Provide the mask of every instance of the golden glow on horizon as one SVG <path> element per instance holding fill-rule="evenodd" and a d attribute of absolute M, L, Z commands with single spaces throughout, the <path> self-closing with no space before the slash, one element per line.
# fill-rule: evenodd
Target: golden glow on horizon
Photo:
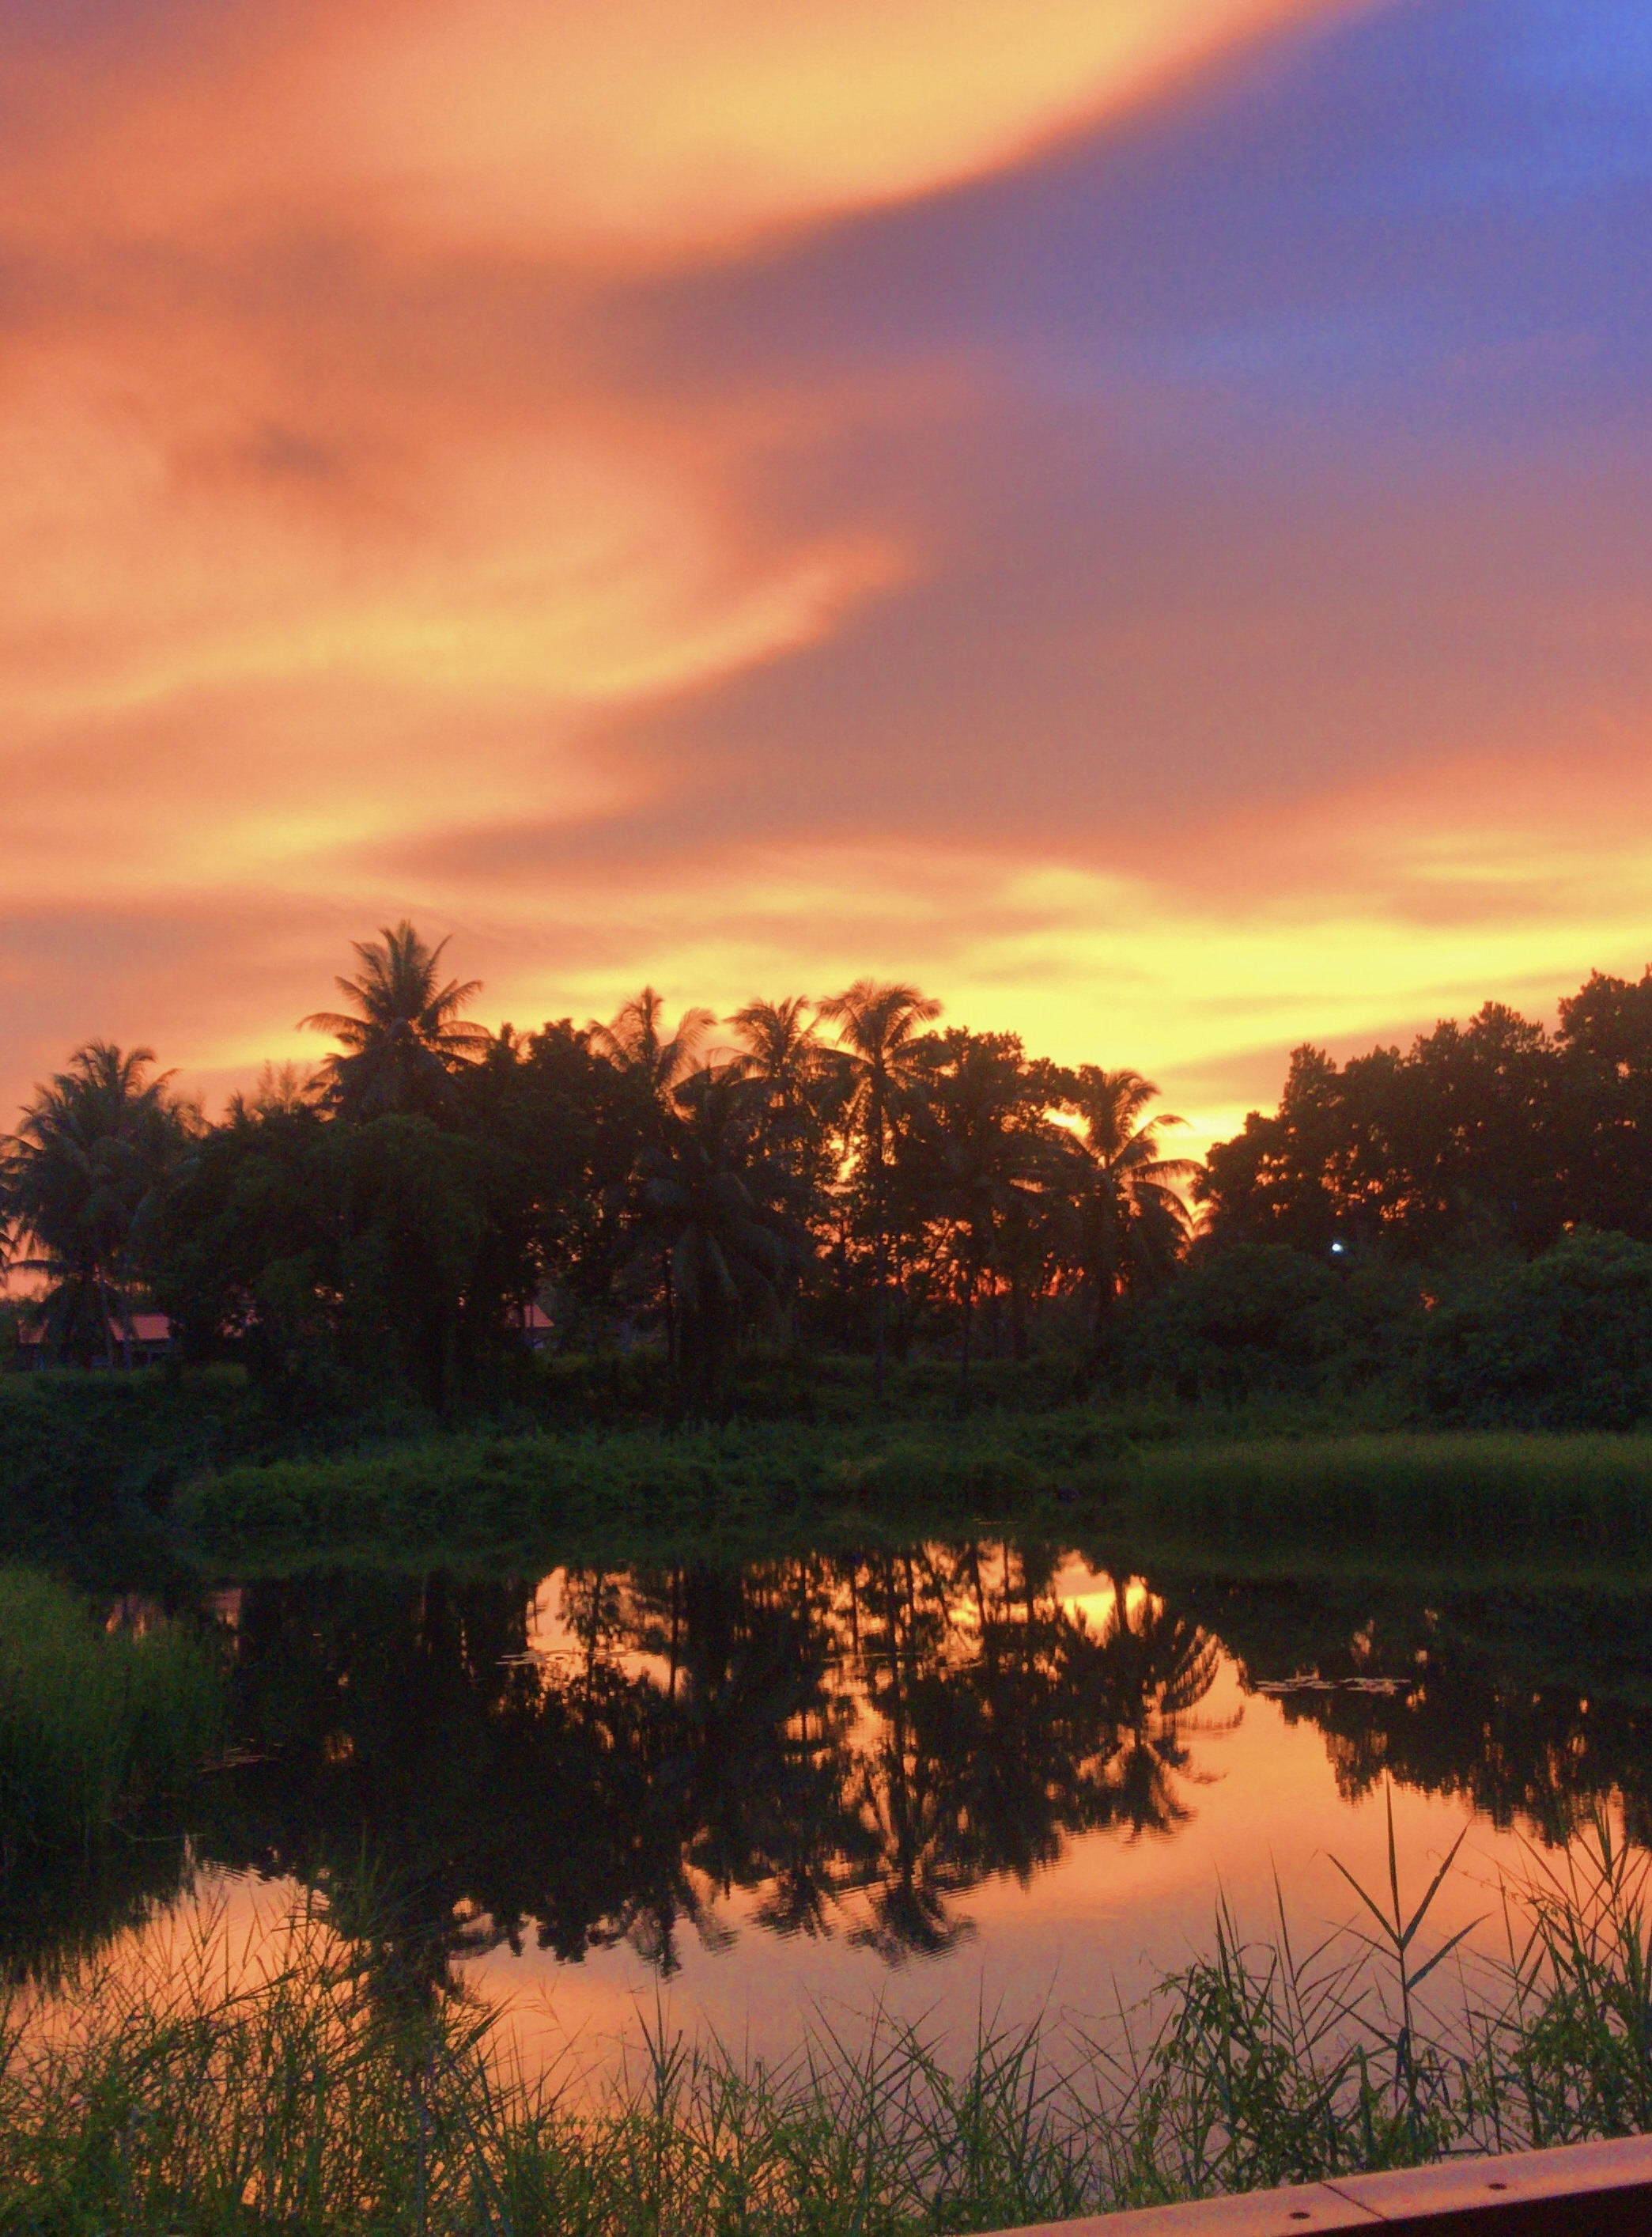
<path fill-rule="evenodd" d="M 1643 904 L 1652 872 L 1647 815 L 1625 817 L 1616 841 L 1580 830 L 1565 862 L 1551 846 L 1537 875 L 1510 884 L 1507 907 L 1487 917 L 1464 907 L 1442 923 L 1432 893 L 1440 853 L 1426 829 L 1406 837 L 1412 795 L 1388 808 L 1364 795 L 1320 804 L 1297 818 L 1290 851 L 1334 858 L 1335 892 L 1290 886 L 1198 897 L 1199 865 L 1181 883 L 934 848 L 918 859 L 868 848 L 767 849 L 745 864 L 719 850 L 697 868 L 677 863 L 666 890 L 585 872 L 557 889 L 448 887 L 431 923 L 460 925 L 464 966 L 485 976 L 481 1015 L 533 1026 L 548 1015 L 607 1016 L 648 976 L 675 1007 L 702 1000 L 726 1013 L 754 993 L 825 994 L 863 971 L 905 974 L 926 953 L 918 977 L 947 1000 L 946 1020 L 1020 1032 L 1030 1050 L 1065 1061 L 1129 1061 L 1152 1076 L 1188 1124 L 1175 1146 L 1197 1155 L 1277 1094 L 1286 1047 L 1306 1039 L 1342 1050 L 1409 1035 L 1496 997 L 1544 1018 L 1583 973 L 1572 954 L 1634 976 L 1652 955 Z M 273 1020 L 262 1027 L 234 1017 L 221 1042 L 189 1052 L 192 1075 L 241 1079 L 266 1056 L 315 1060 L 320 1045 Z M 299 976 L 296 955 L 286 967 L 295 1017 L 337 959 L 318 939 Z M 607 919 L 602 958 L 569 969 L 565 936 L 587 912 Z M 356 884 L 360 923 L 391 914 L 405 887 Z M 1542 826 L 1510 821 L 1500 834 L 1510 860 L 1532 850 Z M 323 875 L 310 895 L 317 914 L 333 896 Z"/>

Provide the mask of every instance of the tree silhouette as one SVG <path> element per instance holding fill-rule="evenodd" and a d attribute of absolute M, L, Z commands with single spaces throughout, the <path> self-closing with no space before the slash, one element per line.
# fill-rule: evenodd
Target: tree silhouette
<path fill-rule="evenodd" d="M 738 1034 L 740 1053 L 734 1060 L 741 1075 L 760 1089 L 752 1105 L 766 1150 L 783 1165 L 787 1178 L 789 1209 L 805 1217 L 822 1197 L 834 1173 L 835 1162 L 830 1136 L 831 1124 L 839 1117 L 850 1082 L 842 1053 L 825 1046 L 807 1013 L 811 1006 L 805 997 L 792 997 L 772 1002 L 754 999 L 725 1020 Z"/>
<path fill-rule="evenodd" d="M 916 1039 L 919 1027 L 938 1017 L 943 1006 L 906 984 L 863 979 L 819 1005 L 819 1017 L 837 1029 L 848 1060 L 852 1086 L 846 1119 L 859 1143 L 861 1158 L 869 1179 L 873 1243 L 875 1382 L 881 1396 L 885 1379 L 886 1236 L 885 1189 L 889 1124 L 895 1110 L 919 1078 Z"/>
<path fill-rule="evenodd" d="M 661 1141 L 644 1149 L 639 1159 L 641 1232 L 664 1255 L 671 1287 L 682 1313 L 682 1358 L 689 1405 L 702 1413 L 713 1407 L 743 1315 L 779 1317 L 784 1287 L 801 1267 L 801 1239 L 761 1202 L 758 1170 L 747 1153 L 751 1133 L 742 1109 L 751 1086 L 731 1069 L 706 1069 L 685 1080 L 676 1090 L 677 1114 Z"/>
<path fill-rule="evenodd" d="M 1069 1105 L 1084 1121 L 1078 1152 L 1083 1170 L 1077 1205 L 1082 1264 L 1093 1293 L 1095 1337 L 1099 1343 L 1120 1294 L 1150 1288 L 1168 1277 L 1187 1249 L 1194 1218 L 1183 1193 L 1201 1171 L 1195 1160 L 1163 1157 L 1159 1130 L 1185 1122 L 1164 1113 L 1143 1125 L 1141 1116 L 1160 1091 L 1134 1070 L 1107 1071 L 1086 1064 L 1073 1074 Z"/>
<path fill-rule="evenodd" d="M 976 1302 L 984 1283 L 1005 1277 L 1019 1330 L 1025 1291 L 1038 1255 L 1037 1238 L 1064 1180 L 1064 1134 L 1046 1115 L 1058 1091 L 1053 1067 L 1027 1066 L 1017 1036 L 975 1035 L 955 1030 L 916 1046 L 924 1094 L 910 1099 L 907 1133 L 918 1190 L 942 1214 L 961 1319 L 959 1403 L 968 1390 Z"/>
<path fill-rule="evenodd" d="M 299 1020 L 300 1027 L 328 1033 L 344 1044 L 344 1053 L 330 1055 L 321 1068 L 339 1114 L 357 1119 L 392 1112 L 420 1112 L 440 1118 L 455 1112 L 451 1074 L 484 1053 L 490 1038 L 484 1028 L 459 1021 L 462 1011 L 480 988 L 480 981 L 438 983 L 445 939 L 431 948 L 407 920 L 394 927 L 382 927 L 379 940 L 354 943 L 362 968 L 357 978 L 339 977 L 334 983 L 358 1006 L 351 1013 L 317 1012 Z"/>
<path fill-rule="evenodd" d="M 652 987 L 645 986 L 638 995 L 628 1000 L 608 1025 L 592 1025 L 589 1035 L 590 1047 L 645 1089 L 656 1113 L 668 1125 L 674 1117 L 675 1092 L 701 1062 L 704 1042 L 717 1021 L 712 1010 L 692 1006 L 683 1012 L 674 1032 L 665 1027 L 663 1000 Z"/>
<path fill-rule="evenodd" d="M 44 1278 L 47 1287 L 40 1322 L 49 1354 L 114 1363 L 116 1332 L 124 1350 L 131 1341 L 133 1301 L 144 1247 L 161 1197 L 181 1167 L 196 1124 L 194 1112 L 169 1093 L 170 1073 L 149 1076 L 154 1053 L 94 1040 L 76 1052 L 66 1069 L 35 1092 L 17 1131 L 0 1145 L 0 1232 L 7 1239 L 9 1266 Z"/>

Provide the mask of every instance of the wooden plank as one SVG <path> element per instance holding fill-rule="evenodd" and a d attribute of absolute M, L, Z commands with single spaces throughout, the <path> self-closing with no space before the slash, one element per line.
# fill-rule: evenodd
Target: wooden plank
<path fill-rule="evenodd" d="M 1313 2233 L 1388 2230 L 1416 2237 L 1652 2237 L 1652 2137 L 1636 2137 L 1532 2153 L 1449 2161 L 1427 2167 L 1043 2225 L 997 2237 L 1313 2237 Z"/>
<path fill-rule="evenodd" d="M 1380 2230 L 1381 2216 L 1326 2184 L 1248 2193 L 1036 2226 L 1030 2229 L 998 2233 L 997 2237 L 1313 2237 L 1313 2233 Z"/>
<path fill-rule="evenodd" d="M 1570 2237 L 1572 2232 L 1600 2233 L 1600 2237 L 1645 2237 L 1652 2229 L 1652 2137 L 1637 2137 L 1481 2160 L 1455 2161 L 1425 2168 L 1366 2175 L 1333 2186 L 1378 2214 L 1385 2224 L 1424 2234 L 1438 2227 L 1455 2237 L 1474 2237 L 1483 2229 L 1510 2237 Z"/>

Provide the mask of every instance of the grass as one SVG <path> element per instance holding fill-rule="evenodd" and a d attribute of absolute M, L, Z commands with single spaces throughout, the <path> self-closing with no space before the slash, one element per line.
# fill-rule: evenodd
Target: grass
<path fill-rule="evenodd" d="M 1361 1898 L 1376 1929 L 1299 1950 L 1282 1917 L 1271 1941 L 1247 1943 L 1223 1910 L 1211 1947 L 1109 2029 L 1089 2037 L 982 2026 L 969 2056 L 954 2063 L 918 2029 L 875 2026 L 855 2045 L 816 2029 L 782 2067 L 764 2067 L 655 2029 L 598 2093 L 525 2076 L 510 2062 L 494 2014 L 464 1996 L 400 1979 L 381 1939 L 346 1940 L 313 1909 L 252 1951 L 231 1951 L 221 1933 L 146 1945 L 145 1958 L 86 1964 L 55 1992 L 14 1990 L 0 2017 L 0 2230 L 207 2236 L 276 2223 L 293 2232 L 558 2233 L 558 2237 L 927 2237 L 1495 2150 L 1636 2132 L 1652 2125 L 1649 1858 L 1623 1851 L 1603 1819 L 1585 1843 L 1503 1891 L 1507 1957 L 1478 1974 L 1450 1942 L 1425 1955 L 1434 1888 L 1408 1909 L 1399 1887 Z"/>
<path fill-rule="evenodd" d="M 1437 1434 L 1255 1435 L 1226 1418 L 1201 1438 L 1166 1438 L 1164 1421 L 1073 1407 L 1032 1416 L 991 1414 L 977 1421 L 838 1426 L 754 1425 L 667 1435 L 655 1431 L 429 1438 L 379 1452 L 234 1467 L 199 1479 L 179 1506 L 188 1538 L 207 1563 L 249 1569 L 300 1566 L 317 1555 L 400 1563 L 452 1555 L 569 1561 L 819 1549 L 965 1523 L 1105 1534 L 1145 1550 L 1250 1554 L 1282 1547 L 1333 1557 L 1349 1549 L 1408 1559 L 1533 1551 L 1624 1580 L 1652 1573 L 1652 1437 Z"/>
<path fill-rule="evenodd" d="M 1363 1435 L 1289 1441 L 1266 1438 L 1150 1449 L 1139 1455 L 1125 1503 L 1133 1520 L 1163 1536 L 1173 1533 L 1226 1547 L 1279 1535 L 1295 1546 L 1477 1549 L 1541 1541 L 1546 1551 L 1563 1545 L 1645 1568 L 1652 1554 L 1652 1438 L 1643 1435 L 1544 1435 L 1491 1432 Z"/>
<path fill-rule="evenodd" d="M 653 1430 L 433 1438 L 381 1453 L 229 1468 L 196 1482 L 180 1506 L 188 1539 L 210 1561 L 244 1563 L 305 1558 L 317 1549 L 404 1562 L 430 1549 L 576 1558 L 573 1548 L 599 1549 L 605 1560 L 662 1556 L 674 1547 L 740 1551 L 865 1536 L 881 1515 L 898 1522 L 909 1538 L 915 1521 L 1023 1510 L 1042 1495 L 1100 1498 L 1120 1484 L 1125 1439 L 1108 1418 L 1078 1409 L 1044 1416 L 989 1416 L 978 1424 L 836 1427 L 747 1426 L 666 1434 Z"/>
<path fill-rule="evenodd" d="M 140 1634 L 100 1629 L 82 1600 L 51 1578 L 16 1569 L 0 1571 L 0 1859 L 7 1873 L 30 1853 L 73 1846 L 88 1849 L 148 1795 L 180 1785 L 194 1772 L 219 1736 L 221 1715 L 220 1676 L 204 1646 L 183 1629 L 164 1622 Z"/>

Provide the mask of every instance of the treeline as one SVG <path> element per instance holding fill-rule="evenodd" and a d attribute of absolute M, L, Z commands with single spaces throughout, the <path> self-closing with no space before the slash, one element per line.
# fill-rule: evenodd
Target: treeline
<path fill-rule="evenodd" d="M 953 1027 L 915 987 L 863 980 L 828 1000 L 753 1001 L 725 1020 L 697 1008 L 670 1022 L 648 987 L 608 1023 L 487 1032 L 464 1017 L 478 987 L 443 979 L 442 954 L 405 923 L 358 946 L 359 972 L 337 982 L 348 1006 L 305 1020 L 335 1045 L 316 1072 L 273 1069 L 212 1124 L 137 1052 L 92 1043 L 35 1095 L 0 1158 L 0 1209 L 11 1261 L 41 1292 L 27 1310 L 49 1360 L 114 1363 L 146 1310 L 165 1313 L 183 1359 L 240 1358 L 288 1412 L 397 1391 L 438 1409 L 501 1386 L 534 1337 L 582 1355 L 642 1345 L 662 1360 L 677 1411 L 716 1411 L 743 1343 L 760 1336 L 796 1356 L 863 1354 L 880 1390 L 888 1359 L 950 1358 L 964 1390 L 981 1360 L 1060 1355 L 1073 1365 L 1057 1395 L 1101 1383 L 1233 1405 L 1267 1393 L 1342 1398 L 1375 1389 L 1435 1419 L 1616 1428 L 1652 1417 L 1652 983 L 1593 975 L 1547 1030 L 1503 1006 L 1339 1065 L 1312 1047 L 1296 1051 L 1280 1103 L 1199 1164 L 1168 1154 L 1155 1088 L 1138 1072 L 1030 1057 L 1017 1037 Z"/>
<path fill-rule="evenodd" d="M 1035 1315 L 1061 1309 L 1095 1338 L 1122 1299 L 1162 1283 L 1185 1252 L 1195 1224 L 1184 1191 L 1197 1169 L 1162 1153 L 1152 1085 L 1134 1072 L 1030 1059 L 1017 1038 L 937 1025 L 940 1006 L 909 986 L 862 980 L 828 1001 L 754 1001 L 724 1021 L 696 1008 L 669 1025 L 649 988 L 607 1024 L 490 1033 L 464 1019 L 477 985 L 442 980 L 441 955 L 405 923 L 358 946 L 359 974 L 337 982 L 350 1007 L 306 1019 L 337 1045 L 316 1074 L 271 1070 L 214 1125 L 153 1072 L 152 1053 L 91 1044 L 34 1098 L 6 1147 L 0 1186 L 14 1263 L 44 1286 L 35 1316 L 49 1358 L 114 1363 L 144 1309 L 166 1313 L 183 1357 L 237 1356 L 294 1404 L 397 1385 L 439 1407 L 483 1383 L 546 1316 L 557 1344 L 594 1347 L 647 1335 L 664 1346 L 681 1404 L 701 1411 L 717 1403 L 735 1347 L 748 1332 L 875 1356 L 932 1342 L 952 1349 L 964 1378 L 979 1350 L 1025 1355 Z"/>
<path fill-rule="evenodd" d="M 1652 1419 L 1652 970 L 1636 983 L 1596 973 L 1560 1006 L 1553 1033 L 1498 1003 L 1487 1004 L 1466 1026 L 1446 1021 L 1409 1048 L 1379 1047 L 1340 1066 L 1311 1046 L 1296 1050 L 1276 1112 L 1250 1114 L 1240 1136 L 1214 1147 L 1198 1184 L 1205 1232 L 1185 1280 L 1131 1323 L 1128 1372 L 1168 1382 L 1181 1394 L 1230 1402 L 1267 1391 L 1339 1396 L 1372 1389 L 1392 1393 L 1413 1414 L 1461 1425 L 1624 1429 Z"/>
<path fill-rule="evenodd" d="M 1201 1187 L 1214 1236 L 1225 1241 L 1281 1242 L 1310 1252 L 1371 1250 L 1420 1261 L 1500 1250 L 1533 1254 L 1583 1229 L 1652 1241 L 1652 969 L 1636 983 L 1597 973 L 1561 1005 L 1554 1033 L 1502 1005 L 1489 1002 L 1467 1026 L 1445 1022 L 1407 1051 L 1381 1046 L 1339 1067 L 1322 1050 L 1296 1049 L 1276 1113 L 1250 1113 L 1241 1135 L 1213 1149 Z"/>

